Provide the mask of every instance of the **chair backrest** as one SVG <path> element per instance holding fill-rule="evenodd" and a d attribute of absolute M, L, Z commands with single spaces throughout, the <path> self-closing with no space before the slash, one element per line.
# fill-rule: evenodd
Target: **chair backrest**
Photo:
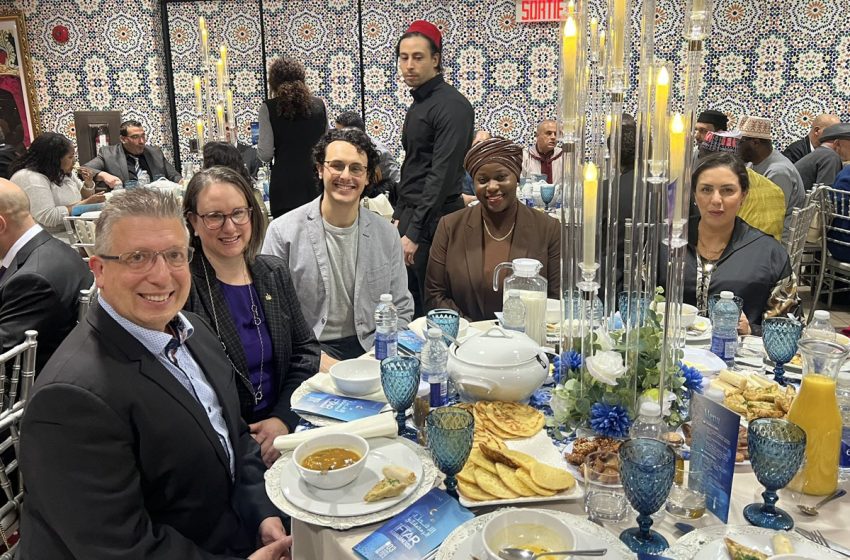
<path fill-rule="evenodd" d="M 819 204 L 815 201 L 802 208 L 795 208 L 793 211 L 789 234 L 785 244 L 790 258 L 792 271 L 799 277 L 799 269 L 801 265 L 803 250 L 805 246 L 807 233 L 812 222 L 819 209 Z"/>
<path fill-rule="evenodd" d="M 850 191 L 825 187 L 824 190 L 823 202 L 825 206 L 824 223 L 826 234 L 830 243 L 848 247 L 850 247 Z"/>
<path fill-rule="evenodd" d="M 64 219 L 66 230 L 68 232 L 72 247 L 84 249 L 86 253 L 90 256 L 92 255 L 95 241 L 95 218 L 85 218 L 77 216 L 66 216 Z"/>
<path fill-rule="evenodd" d="M 83 321 L 90 309 L 92 309 L 96 305 L 98 297 L 98 289 L 95 281 L 90 288 L 80 290 L 80 296 L 78 302 L 78 323 Z"/>
<path fill-rule="evenodd" d="M 28 329 L 25 333 L 25 340 L 6 352 L 0 355 L 0 420 L 18 405 L 24 402 L 28 397 L 34 380 L 37 344 L 37 331 Z"/>
<path fill-rule="evenodd" d="M 0 556 L 2 560 L 15 558 L 18 541 L 11 545 L 9 537 L 19 525 L 23 496 L 24 479 L 19 467 L 20 447 L 20 425 L 24 410 L 24 402 L 18 402 L 14 409 L 0 419 L 0 505 L 0 538 L 7 551 Z"/>

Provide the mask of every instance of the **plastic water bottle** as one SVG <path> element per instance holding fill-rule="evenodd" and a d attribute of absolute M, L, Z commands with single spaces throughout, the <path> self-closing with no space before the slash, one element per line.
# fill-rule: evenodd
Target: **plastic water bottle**
<path fill-rule="evenodd" d="M 840 449 L 839 470 L 839 479 L 841 482 L 850 480 L 850 371 L 839 371 L 836 381 L 836 395 L 840 412 L 842 417 L 842 441 Z"/>
<path fill-rule="evenodd" d="M 645 401 L 640 404 L 638 417 L 629 429 L 629 438 L 648 438 L 662 440 L 663 434 L 667 431 L 664 425 L 661 414 L 661 408 L 657 402 Z"/>
<path fill-rule="evenodd" d="M 737 327 L 739 320 L 739 312 L 738 307 L 734 300 L 734 294 L 730 291 L 722 291 L 719 299 L 714 307 L 712 322 L 711 352 L 725 361 L 728 366 L 733 366 L 738 342 Z"/>
<path fill-rule="evenodd" d="M 518 290 L 513 289 L 508 291 L 508 297 L 503 304 L 502 317 L 502 326 L 506 329 L 521 332 L 525 332 L 526 313 L 526 308 L 520 297 L 520 294 Z"/>
<path fill-rule="evenodd" d="M 393 303 L 392 294 L 382 294 L 380 297 L 380 302 L 377 307 L 375 313 L 376 334 L 375 341 L 375 359 L 380 360 L 397 355 L 397 324 L 398 318 L 397 311 Z"/>
<path fill-rule="evenodd" d="M 421 362 L 420 371 L 422 380 L 428 383 L 430 388 L 430 409 L 447 405 L 448 385 L 447 363 L 448 357 L 448 348 L 443 340 L 443 334 L 441 329 L 432 327 L 427 330 L 427 339 L 421 353 Z"/>
<path fill-rule="evenodd" d="M 265 164 L 259 168 L 257 176 L 257 187 L 261 194 L 264 202 L 269 200 L 268 196 L 269 192 L 269 174 L 267 170 Z"/>
<path fill-rule="evenodd" d="M 149 175 L 146 170 L 139 170 L 137 175 L 137 179 L 138 187 L 144 187 L 150 184 L 151 180 Z"/>
<path fill-rule="evenodd" d="M 823 310 L 815 310 L 813 320 L 804 330 L 803 337 L 808 338 L 815 338 L 835 342 L 836 338 L 834 329 L 831 324 L 829 311 Z"/>

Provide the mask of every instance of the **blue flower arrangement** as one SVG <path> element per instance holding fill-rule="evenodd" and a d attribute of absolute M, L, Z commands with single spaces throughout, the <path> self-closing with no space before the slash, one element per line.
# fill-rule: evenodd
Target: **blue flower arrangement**
<path fill-rule="evenodd" d="M 582 364 L 582 357 L 578 352 L 571 350 L 563 353 L 561 356 L 554 356 L 553 361 L 554 368 L 553 377 L 556 385 L 562 384 L 568 379 L 577 376 L 580 371 Z"/>
<path fill-rule="evenodd" d="M 615 405 L 610 405 L 600 402 L 598 402 L 592 405 L 590 413 L 590 426 L 596 433 L 602 436 L 614 438 L 622 438 L 627 436 L 631 425 L 631 421 L 627 410 L 621 406 Z"/>
<path fill-rule="evenodd" d="M 684 378 L 683 386 L 693 392 L 702 393 L 703 377 L 699 371 L 695 368 L 687 365 L 680 361 L 679 368 L 680 373 Z"/>

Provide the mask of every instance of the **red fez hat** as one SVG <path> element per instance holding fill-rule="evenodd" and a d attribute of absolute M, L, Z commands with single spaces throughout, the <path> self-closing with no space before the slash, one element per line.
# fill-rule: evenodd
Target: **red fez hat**
<path fill-rule="evenodd" d="M 441 42 L 442 38 L 439 29 L 433 24 L 425 20 L 417 20 L 412 22 L 406 31 L 406 33 L 418 33 L 423 35 L 432 41 L 438 50 L 441 50 Z"/>

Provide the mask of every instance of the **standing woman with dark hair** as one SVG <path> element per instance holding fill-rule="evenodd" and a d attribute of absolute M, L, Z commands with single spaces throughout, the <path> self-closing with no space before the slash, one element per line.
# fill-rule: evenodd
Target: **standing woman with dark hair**
<path fill-rule="evenodd" d="M 266 222 L 265 213 L 254 196 L 250 184 L 238 173 L 226 167 L 218 166 L 196 173 L 187 187 L 183 205 L 196 255 L 191 264 L 192 286 L 185 308 L 201 316 L 209 322 L 218 336 L 236 376 L 235 385 L 240 398 L 241 412 L 261 450 L 264 461 L 269 466 L 280 455 L 273 446 L 274 437 L 292 432 L 298 423 L 298 417 L 290 408 L 291 395 L 303 381 L 318 371 L 320 350 L 312 331 L 305 321 L 285 262 L 276 256 L 257 254 L 262 244 Z"/>
<path fill-rule="evenodd" d="M 37 223 L 50 233 L 63 240 L 68 241 L 63 219 L 72 214 L 72 208 L 77 205 L 104 202 L 105 198 L 103 194 L 94 194 L 94 184 L 91 171 L 86 168 L 81 168 L 81 173 L 85 178 L 85 183 L 72 174 L 75 158 L 74 144 L 62 134 L 46 132 L 37 137 L 32 143 L 28 151 L 10 165 L 11 181 L 24 190 L 30 200 L 30 211 Z"/>
<path fill-rule="evenodd" d="M 223 166 L 232 169 L 241 175 L 249 185 L 253 185 L 253 179 L 250 174 L 238 149 L 231 144 L 226 142 L 209 142 L 204 145 L 202 167 L 204 170 L 216 166 Z"/>
<path fill-rule="evenodd" d="M 285 57 L 274 59 L 269 69 L 268 79 L 271 98 L 261 105 L 259 111 L 260 134 L 258 146 L 258 158 L 265 162 L 273 161 L 269 193 L 271 216 L 277 217 L 312 200 L 318 194 L 318 190 L 311 157 L 312 148 L 328 129 L 328 122 L 324 102 L 317 97 L 312 96 L 305 82 L 305 70 L 299 62 Z"/>

